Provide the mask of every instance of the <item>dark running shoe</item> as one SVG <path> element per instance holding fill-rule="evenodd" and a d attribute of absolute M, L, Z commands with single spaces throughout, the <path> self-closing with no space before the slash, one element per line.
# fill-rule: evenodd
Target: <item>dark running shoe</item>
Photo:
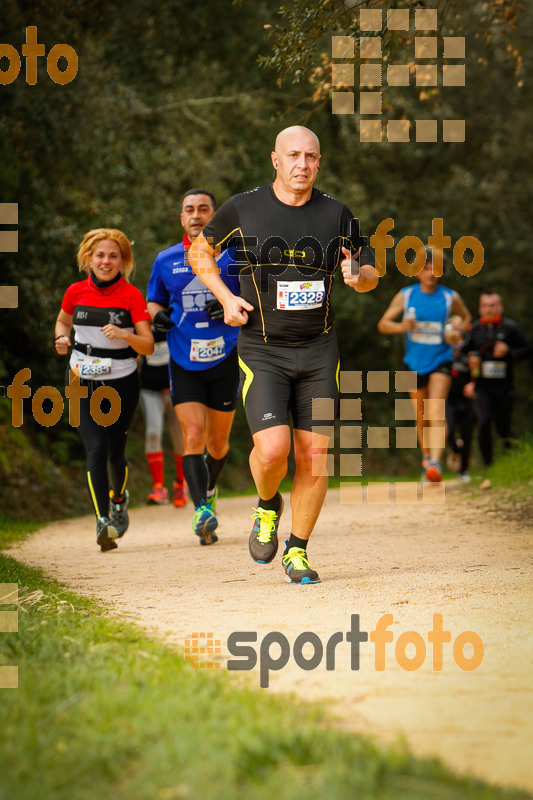
<path fill-rule="evenodd" d="M 282 562 L 286 575 L 286 581 L 291 584 L 295 584 L 302 585 L 319 583 L 320 579 L 316 571 L 311 568 L 307 556 L 306 550 L 302 548 L 292 547 L 288 551 L 282 558 Z"/>
<path fill-rule="evenodd" d="M 110 520 L 112 525 L 116 528 L 118 537 L 121 538 L 127 530 L 129 525 L 129 518 L 127 510 L 129 502 L 129 492 L 126 490 L 122 501 L 117 503 L 112 498 L 110 505 Z"/>
<path fill-rule="evenodd" d="M 97 543 L 100 547 L 101 551 L 105 552 L 117 548 L 116 540 L 118 537 L 117 529 L 112 524 L 109 517 L 100 517 L 97 521 L 96 531 L 97 537 L 96 536 Z"/>
<path fill-rule="evenodd" d="M 254 513 L 252 516 L 254 523 L 249 539 L 249 551 L 252 559 L 258 563 L 269 563 L 276 555 L 278 548 L 278 541 L 277 534 L 280 520 L 284 506 L 283 499 L 279 493 L 280 503 L 278 512 L 271 510 L 267 510 L 260 507 L 253 509 Z"/>

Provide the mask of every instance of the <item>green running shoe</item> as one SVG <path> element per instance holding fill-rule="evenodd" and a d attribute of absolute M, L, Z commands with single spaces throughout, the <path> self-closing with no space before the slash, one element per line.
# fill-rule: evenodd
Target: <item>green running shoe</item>
<path fill-rule="evenodd" d="M 216 515 L 216 503 L 218 495 L 218 487 L 215 486 L 214 493 L 206 498 L 206 504 L 213 514 Z"/>

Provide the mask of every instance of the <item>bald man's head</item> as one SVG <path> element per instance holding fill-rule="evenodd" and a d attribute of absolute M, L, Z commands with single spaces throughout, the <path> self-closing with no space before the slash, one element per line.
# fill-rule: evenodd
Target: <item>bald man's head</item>
<path fill-rule="evenodd" d="M 281 131 L 276 138 L 275 149 L 271 154 L 272 163 L 276 172 L 276 176 L 273 186 L 274 192 L 281 201 L 292 205 L 301 205 L 309 200 L 319 167 L 320 159 L 320 144 L 317 136 L 310 130 L 302 126 L 291 126 Z"/>
<path fill-rule="evenodd" d="M 299 138 L 303 137 L 308 141 L 310 137 L 314 141 L 317 152 L 320 154 L 320 143 L 318 138 L 314 132 L 303 126 L 294 125 L 286 128 L 279 132 L 276 138 L 274 149 L 276 152 L 283 147 L 287 147 L 287 143 Z"/>

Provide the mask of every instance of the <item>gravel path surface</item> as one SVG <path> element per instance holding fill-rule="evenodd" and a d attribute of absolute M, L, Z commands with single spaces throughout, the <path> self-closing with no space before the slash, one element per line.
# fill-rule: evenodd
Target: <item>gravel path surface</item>
<path fill-rule="evenodd" d="M 193 633 L 211 633 L 221 644 L 220 668 L 226 668 L 230 632 L 256 631 L 255 649 L 270 687 L 262 691 L 290 692 L 326 702 L 340 727 L 371 734 L 389 742 L 402 735 L 417 755 L 438 756 L 451 768 L 499 783 L 533 789 L 533 657 L 532 526 L 490 510 L 488 502 L 473 500 L 449 482 L 445 505 L 341 504 L 338 490 L 330 490 L 309 550 L 311 563 L 321 576 L 321 584 L 304 587 L 286 585 L 279 556 L 269 565 L 254 564 L 247 553 L 252 498 L 218 499 L 219 543 L 202 548 L 191 531 L 191 508 L 149 507 L 131 511 L 130 529 L 117 550 L 103 555 L 95 546 L 93 517 L 50 524 L 8 553 L 34 567 L 81 593 L 111 603 L 115 613 L 138 623 L 166 641 L 184 646 Z M 384 614 L 392 614 L 393 642 L 385 644 L 385 671 L 376 671 L 374 643 L 362 642 L 359 670 L 352 669 L 351 647 L 345 636 L 356 613 L 363 631 L 371 632 Z M 467 672 L 456 665 L 452 644 L 463 631 L 474 631 L 484 642 L 484 659 L 478 668 Z M 308 630 L 320 636 L 325 657 L 313 671 L 303 671 L 296 663 L 292 646 L 297 636 Z M 396 646 L 399 636 L 409 630 L 422 635 L 427 651 L 423 665 L 410 672 L 397 663 Z M 451 632 L 451 643 L 443 645 L 443 669 L 435 672 L 428 637 L 434 614 L 442 614 L 444 629 Z M 279 646 L 263 638 L 275 630 L 284 635 L 292 650 L 284 668 L 266 671 L 268 655 L 274 662 L 281 654 Z M 333 632 L 344 633 L 335 651 L 335 670 L 326 670 L 326 644 Z M 398 646 L 399 657 L 423 656 L 424 647 L 415 635 L 416 645 Z M 233 672 L 237 680 L 244 676 L 259 688 L 259 666 L 251 672 Z M 282 538 L 290 531 L 289 497 L 281 525 Z M 311 658 L 319 644 L 303 646 L 302 658 Z M 464 658 L 474 656 L 474 646 L 465 644 Z M 212 655 L 199 656 L 214 664 Z"/>

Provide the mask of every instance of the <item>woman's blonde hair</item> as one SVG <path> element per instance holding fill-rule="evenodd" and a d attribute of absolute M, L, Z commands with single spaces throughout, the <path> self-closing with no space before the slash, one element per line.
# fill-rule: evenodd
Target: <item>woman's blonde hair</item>
<path fill-rule="evenodd" d="M 116 242 L 120 249 L 122 257 L 121 273 L 127 281 L 134 267 L 134 263 L 131 248 L 132 244 L 124 233 L 117 229 L 100 228 L 89 231 L 84 237 L 79 247 L 77 257 L 79 271 L 89 274 L 91 270 L 91 259 L 99 241 L 110 239 Z"/>

